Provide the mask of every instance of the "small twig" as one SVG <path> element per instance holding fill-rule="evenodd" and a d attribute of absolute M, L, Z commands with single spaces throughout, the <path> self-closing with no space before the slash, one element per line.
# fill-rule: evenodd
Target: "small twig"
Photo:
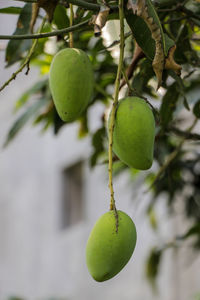
<path fill-rule="evenodd" d="M 120 42 L 120 40 L 116 40 L 112 42 L 109 46 L 105 47 L 104 48 L 104 49 L 100 51 L 100 53 L 105 52 L 107 50 L 108 50 L 113 47 L 119 44 Z M 132 32 L 130 31 L 124 34 L 124 38 L 125 40 L 130 36 L 132 35 Z"/>
<path fill-rule="evenodd" d="M 187 15 L 189 16 L 187 17 L 192 17 L 196 19 L 200 20 L 200 18 L 199 14 L 197 14 L 183 6 L 182 5 L 180 10 L 183 12 Z"/>
<path fill-rule="evenodd" d="M 174 8 L 164 9 L 157 9 L 157 12 L 172 12 L 177 10 L 177 9 L 175 6 Z"/>
<path fill-rule="evenodd" d="M 127 75 L 123 64 L 122 72 L 124 79 L 128 87 L 129 91 L 129 95 L 130 95 L 134 92 L 138 93 L 135 91 L 136 90 L 132 88 Z"/>
<path fill-rule="evenodd" d="M 9 80 L 6 81 L 0 88 L 0 92 L 7 86 L 8 86 L 11 81 L 15 79 L 18 74 L 23 70 L 25 66 L 27 66 L 27 70 L 25 74 L 27 75 L 29 71 L 30 67 L 29 66 L 30 59 L 32 55 L 33 54 L 37 44 L 38 40 L 36 38 L 33 42 L 33 43 L 23 63 L 17 71 L 13 73 Z M 39 29 L 39 33 L 41 31 L 46 21 L 46 18 L 44 18 L 42 23 Z"/>
<path fill-rule="evenodd" d="M 169 19 L 169 20 L 162 23 L 163 24 L 172 24 L 170 23 L 180 21 L 186 19 L 190 18 L 188 17 L 190 16 L 182 16 L 182 17 L 171 19 Z"/>
<path fill-rule="evenodd" d="M 171 163 L 176 157 L 183 145 L 186 139 L 186 137 L 184 136 L 179 143 L 176 148 L 168 157 L 165 163 L 164 164 L 159 170 L 150 186 L 146 192 L 148 192 L 155 184 L 158 180 L 162 174 L 168 167 Z M 192 132 L 191 131 L 195 126 L 198 121 L 198 120 L 196 117 L 192 125 L 185 131 L 188 133 Z"/>
<path fill-rule="evenodd" d="M 30 70 L 30 58 L 29 60 L 26 65 L 27 65 L 27 69 L 25 73 L 25 75 L 29 75 L 28 74 Z"/>
<path fill-rule="evenodd" d="M 182 78 L 185 79 L 186 79 L 190 77 L 193 73 L 197 71 L 198 70 L 194 69 L 192 70 L 187 74 Z"/>
<path fill-rule="evenodd" d="M 182 3 L 178 2 L 174 7 L 170 8 L 163 9 L 161 8 L 162 9 L 157 9 L 158 12 L 171 12 L 179 10 L 181 10 L 181 9 L 186 3 L 186 1 L 185 1 Z"/>
<path fill-rule="evenodd" d="M 188 132 L 189 131 L 183 131 L 178 128 L 174 127 L 170 127 L 169 130 L 178 136 L 183 137 L 186 139 L 196 140 L 200 140 L 200 134 Z"/>
<path fill-rule="evenodd" d="M 199 42 L 200 40 L 200 38 L 197 37 L 194 37 L 190 39 L 195 42 Z"/>
<path fill-rule="evenodd" d="M 94 86 L 97 91 L 103 95 L 106 99 L 111 98 L 113 100 L 112 96 L 105 91 L 106 90 L 102 88 L 99 84 L 95 83 Z"/>
<path fill-rule="evenodd" d="M 88 20 L 86 20 L 78 24 L 59 30 L 51 32 L 35 34 L 16 35 L 0 35 L 0 40 L 14 40 L 31 39 L 38 39 L 43 38 L 56 36 L 64 34 L 75 31 L 82 28 L 86 25 L 90 26 L 89 25 L 89 23 L 90 19 Z"/>

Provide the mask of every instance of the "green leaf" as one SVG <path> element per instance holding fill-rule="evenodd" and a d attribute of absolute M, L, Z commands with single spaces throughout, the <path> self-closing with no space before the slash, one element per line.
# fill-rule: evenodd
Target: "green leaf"
<path fill-rule="evenodd" d="M 166 93 L 163 98 L 160 110 L 160 115 L 161 123 L 163 127 L 166 127 L 168 123 L 172 120 L 173 114 L 176 108 L 176 104 L 178 100 L 179 96 L 179 92 L 177 88 L 177 83 L 175 82 L 169 87 L 168 88 Z"/>
<path fill-rule="evenodd" d="M 153 22 L 157 25 L 160 30 L 161 36 L 161 41 L 163 45 L 163 49 L 166 57 L 166 54 L 167 56 L 166 49 L 165 40 L 163 31 L 161 23 L 156 11 L 153 5 L 151 0 L 146 0 L 146 4 L 148 9 L 147 8 L 148 13 L 148 17 L 152 17 L 153 18 Z"/>
<path fill-rule="evenodd" d="M 181 26 L 179 34 L 177 36 L 177 44 L 176 42 L 177 47 L 175 53 L 175 60 L 179 63 L 185 64 L 188 63 L 195 66 L 199 63 L 199 59 L 197 53 L 193 50 L 191 45 L 190 38 L 191 38 L 193 33 L 187 25 Z"/>
<path fill-rule="evenodd" d="M 149 221 L 151 225 L 152 229 L 157 230 L 158 226 L 157 218 L 156 215 L 155 211 L 153 207 L 153 205 L 151 205 L 148 207 L 147 214 L 149 218 Z"/>
<path fill-rule="evenodd" d="M 200 237 L 200 223 L 198 223 L 196 224 L 190 228 L 189 229 L 184 235 L 179 238 L 181 239 L 187 239 L 187 238 L 192 236 L 195 235 L 199 235 Z"/>
<path fill-rule="evenodd" d="M 69 25 L 69 19 L 66 13 L 66 8 L 63 7 L 65 6 L 57 5 L 55 10 L 54 13 L 54 17 L 53 22 L 57 27 L 58 29 L 67 28 Z"/>
<path fill-rule="evenodd" d="M 145 54 L 148 59 L 153 60 L 155 53 L 155 41 L 152 39 L 150 30 L 143 19 L 134 14 L 133 13 L 131 10 L 127 10 L 125 15 L 126 19 L 127 22 L 131 30 L 136 41 Z"/>
<path fill-rule="evenodd" d="M 99 156 L 104 150 L 104 138 L 106 133 L 105 128 L 106 127 L 101 127 L 103 128 L 98 129 L 95 133 L 92 138 L 92 143 L 93 149 L 94 147 L 93 153 L 90 159 L 90 163 L 91 167 L 94 167 L 96 164 L 97 160 Z"/>
<path fill-rule="evenodd" d="M 30 40 L 10 40 L 8 43 L 6 50 L 6 57 L 7 67 L 22 59 L 23 59 L 24 52 L 28 50 L 30 48 L 32 41 Z M 31 18 L 32 11 L 32 7 L 31 4 L 26 4 L 22 9 L 19 18 L 18 17 L 17 27 L 13 35 L 20 35 L 29 33 L 29 26 Z"/>
<path fill-rule="evenodd" d="M 147 259 L 146 264 L 146 275 L 148 279 L 152 284 L 153 285 L 155 285 L 155 280 L 158 274 L 159 270 L 160 263 L 162 252 L 159 250 L 155 248 L 153 248 L 150 253 Z"/>
<path fill-rule="evenodd" d="M 170 39 L 168 35 L 164 33 L 165 45 L 165 55 L 167 58 L 169 50 L 175 45 L 175 43 L 171 38 Z"/>
<path fill-rule="evenodd" d="M 185 89 L 184 83 L 182 78 L 175 73 L 174 71 L 170 70 L 169 73 L 176 81 L 178 85 L 177 87 L 178 87 L 180 93 L 183 98 L 183 103 L 185 108 L 189 111 L 190 111 L 190 109 L 187 99 Z"/>
<path fill-rule="evenodd" d="M 144 20 L 140 17 L 136 15 L 130 10 L 127 10 L 125 14 L 126 20 L 131 30 L 136 41 L 145 54 L 147 58 L 148 58 L 152 61 L 154 59 L 155 53 L 155 42 L 152 37 L 152 34 L 150 30 Z M 162 41 L 163 44 L 165 57 L 167 57 L 170 48 L 175 44 L 173 40 L 169 38 L 167 34 L 164 34 L 158 17 L 154 9 L 153 17 L 154 15 L 154 20 L 160 29 L 161 29 Z"/>
<path fill-rule="evenodd" d="M 20 14 L 21 10 L 21 7 L 5 7 L 7 8 L 2 8 L 0 9 L 0 13 L 5 14 Z"/>
<path fill-rule="evenodd" d="M 196 103 L 193 108 L 193 112 L 196 117 L 200 119 L 200 98 Z"/>
<path fill-rule="evenodd" d="M 35 84 L 29 89 L 24 93 L 21 96 L 16 102 L 15 105 L 15 112 L 19 110 L 24 104 L 26 104 L 29 99 L 31 95 L 41 92 L 41 89 L 45 87 L 48 83 L 48 80 L 46 79 L 41 81 L 40 81 Z"/>
<path fill-rule="evenodd" d="M 40 109 L 42 107 L 47 103 L 46 99 L 40 99 L 26 110 L 14 123 L 10 129 L 7 136 L 6 140 L 3 146 L 6 147 L 9 143 L 19 132 L 24 126 Z"/>
<path fill-rule="evenodd" d="M 152 68 L 151 63 L 148 59 L 146 59 L 140 63 L 140 72 L 137 73 L 134 77 L 132 83 L 132 87 L 136 90 L 138 94 L 148 93 L 152 95 L 151 90 L 151 86 L 148 86 L 148 83 L 150 79 L 154 76 L 154 73 Z"/>

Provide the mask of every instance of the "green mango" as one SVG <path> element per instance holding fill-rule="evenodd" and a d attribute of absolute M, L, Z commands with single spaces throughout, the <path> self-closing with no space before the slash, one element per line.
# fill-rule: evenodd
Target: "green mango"
<path fill-rule="evenodd" d="M 154 143 L 155 135 L 155 121 L 154 116 L 151 109 L 145 100 L 137 97 L 128 97 L 119 101 L 115 117 L 115 122 L 113 134 L 113 151 L 119 158 L 119 159 L 130 167 L 132 167 L 136 169 L 145 170 L 150 168 L 152 164 L 153 160 Z"/>
<path fill-rule="evenodd" d="M 94 76 L 91 63 L 86 53 L 79 49 L 71 48 L 67 48 L 58 52 L 53 59 L 51 65 L 50 70 L 50 74 L 49 78 L 50 88 L 55 106 L 58 113 L 61 119 L 66 122 L 72 122 L 81 116 L 81 115 L 90 102 L 92 96 L 94 84 Z"/>
<path fill-rule="evenodd" d="M 86 250 L 86 261 L 88 269 L 91 275 L 96 281 L 100 282 L 105 281 L 113 277 L 121 271 L 127 263 L 131 257 L 135 247 L 137 235 L 135 226 L 131 218 L 125 213 L 119 210 L 118 211 L 118 226 L 116 231 L 116 218 L 113 210 L 102 215 L 97 221 L 94 227 L 91 232 L 87 243 Z"/>

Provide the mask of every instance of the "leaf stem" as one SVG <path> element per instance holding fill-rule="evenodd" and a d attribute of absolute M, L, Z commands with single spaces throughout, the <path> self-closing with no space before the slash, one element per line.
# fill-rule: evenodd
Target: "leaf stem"
<path fill-rule="evenodd" d="M 28 68 L 26 74 L 28 74 L 29 69 L 29 65 L 30 59 L 32 55 L 33 54 L 37 44 L 38 40 L 36 38 L 33 42 L 33 43 L 23 63 L 17 71 L 13 73 L 9 80 L 6 81 L 0 88 L 0 92 L 7 86 L 8 86 L 11 81 L 15 79 L 18 74 L 23 70 L 26 65 L 28 66 Z M 44 18 L 40 27 L 38 31 L 41 32 L 42 29 L 46 21 L 46 18 Z"/>
<path fill-rule="evenodd" d="M 44 33 L 33 34 L 17 35 L 0 35 L 0 40 L 14 40 L 31 39 L 38 39 L 43 38 L 56 36 L 64 34 L 75 31 L 82 28 L 86 25 L 90 25 L 89 24 L 90 19 L 88 20 L 86 20 L 78 24 L 63 29 L 50 32 Z"/>
<path fill-rule="evenodd" d="M 109 160 L 108 167 L 109 179 L 110 199 L 110 210 L 114 210 L 115 212 L 116 220 L 118 220 L 117 216 L 117 212 L 115 202 L 114 195 L 113 182 L 112 178 L 113 164 L 112 154 L 113 138 L 113 134 L 115 119 L 115 115 L 117 107 L 118 102 L 119 90 L 121 74 L 123 65 L 124 51 L 124 19 L 123 4 L 123 0 L 119 0 L 119 8 L 120 28 L 120 49 L 119 62 L 118 66 L 116 79 L 115 84 L 114 98 L 112 106 L 111 115 L 110 113 L 109 132 L 109 145 L 108 154 Z M 117 223 L 116 230 L 118 226 L 118 221 Z"/>

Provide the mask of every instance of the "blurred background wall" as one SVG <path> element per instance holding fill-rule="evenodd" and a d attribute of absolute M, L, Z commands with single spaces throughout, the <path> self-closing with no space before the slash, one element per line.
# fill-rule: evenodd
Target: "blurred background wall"
<path fill-rule="evenodd" d="M 187 249 L 167 250 L 162 261 L 157 291 L 153 290 L 145 276 L 145 261 L 150 250 L 153 245 L 162 245 L 184 227 L 181 215 L 175 219 L 170 218 L 167 212 L 165 204 L 165 195 L 156 207 L 159 218 L 159 231 L 155 234 L 151 228 L 146 217 L 145 207 L 149 200 L 150 194 L 145 192 L 146 188 L 143 184 L 143 175 L 132 182 L 126 173 L 114 179 L 116 200 L 118 209 L 124 210 L 132 217 L 137 227 L 138 239 L 135 251 L 129 263 L 115 278 L 103 283 L 96 283 L 90 276 L 85 265 L 85 247 L 89 233 L 98 217 L 109 209 L 109 200 L 108 179 L 106 165 L 100 165 L 94 169 L 89 168 L 87 159 L 91 151 L 90 139 L 77 140 L 77 127 L 73 124 L 63 128 L 57 137 L 50 130 L 43 135 L 39 128 L 27 126 L 7 148 L 2 148 L 8 130 L 16 117 L 13 113 L 14 103 L 19 96 L 38 79 L 39 75 L 36 69 L 32 67 L 28 77 L 22 72 L 0 95 L 0 270 L 0 299 L 6 299 L 11 296 L 16 296 L 28 299 L 54 299 L 78 300 L 99 299 L 110 300 L 138 300 L 151 299 L 174 300 L 192 300 L 200 290 L 200 259 L 191 259 L 192 253 Z M 0 41 L 0 86 L 17 68 L 17 64 L 5 70 L 4 51 L 7 41 Z M 0 34 L 12 34 L 15 28 L 16 20 L 15 16 L 0 15 Z M 90 125 L 95 129 L 100 121 L 104 108 L 99 104 L 90 111 Z M 8 1 L 1 0 L 0 7 L 7 7 Z M 9 1 L 10 5 L 15 4 L 14 1 Z"/>

